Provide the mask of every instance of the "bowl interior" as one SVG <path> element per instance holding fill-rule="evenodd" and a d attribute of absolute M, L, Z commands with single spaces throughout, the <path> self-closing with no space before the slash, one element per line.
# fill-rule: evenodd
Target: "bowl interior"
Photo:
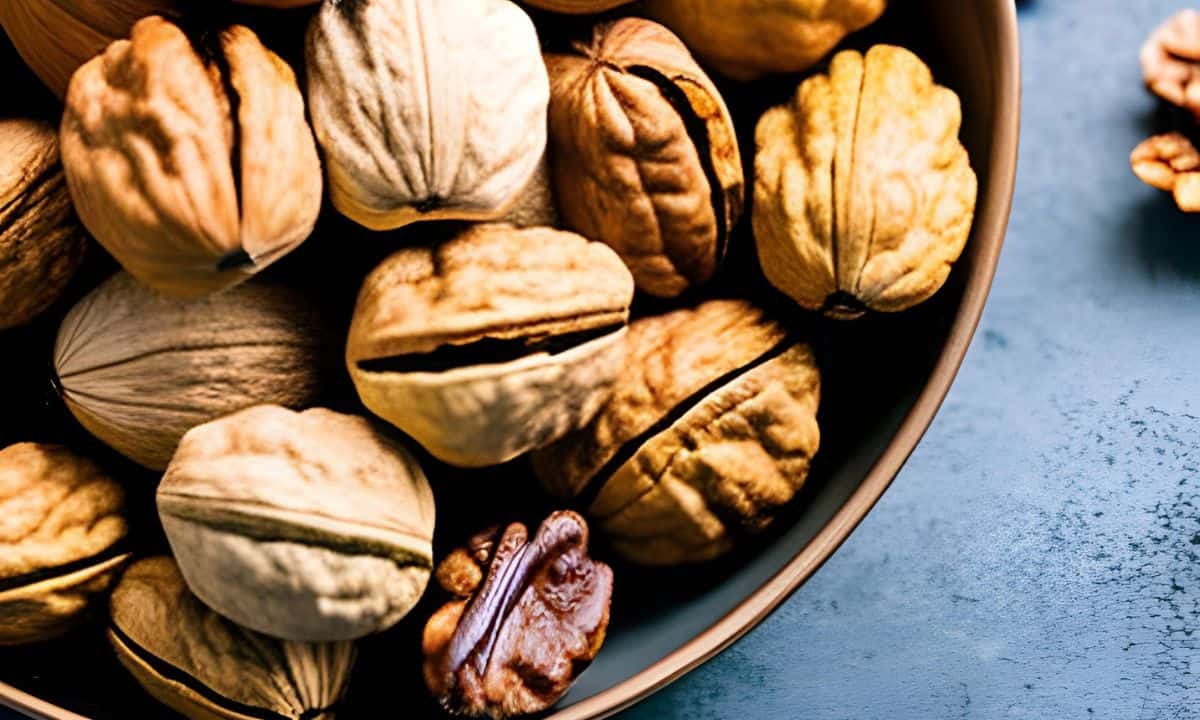
<path fill-rule="evenodd" d="M 716 289 L 719 294 L 749 294 L 783 314 L 814 345 L 823 371 L 822 446 L 806 488 L 774 527 L 724 560 L 700 568 L 648 571 L 617 562 L 599 546 L 595 552 L 613 562 L 617 576 L 611 628 L 602 652 L 556 709 L 562 717 L 595 717 L 627 704 L 704 659 L 749 628 L 825 559 L 873 504 L 930 421 L 965 352 L 994 270 L 1009 207 L 1016 138 L 1015 41 L 1010 0 L 964 3 L 959 0 L 897 0 L 880 23 L 846 42 L 859 49 L 881 41 L 912 48 L 930 63 L 937 80 L 959 92 L 964 107 L 963 139 L 980 182 L 979 205 L 972 239 L 945 287 L 929 302 L 905 314 L 841 323 L 806 317 L 768 289 L 756 270 L 748 221 L 740 224 L 733 256 Z M 57 641 L 34 647 L 0 649 L 0 681 L 60 708 L 98 719 L 168 715 L 119 668 L 103 639 L 100 622 L 93 622 Z M 436 713 L 419 681 L 419 621 L 409 620 L 390 633 L 365 641 L 343 718 L 368 718 L 395 707 L 397 698 L 421 717 Z M 453 469 L 435 467 L 429 474 L 440 481 L 438 545 L 448 548 L 489 517 L 486 508 L 518 505 L 531 518 L 546 507 L 528 481 L 527 469 L 518 463 L 493 471 L 491 480 L 456 478 Z M 752 162 L 754 121 L 764 108 L 785 101 L 795 88 L 796 77 L 722 87 L 737 115 L 745 159 Z M 44 329 L 14 340 L 0 334 L 6 353 L 21 353 L 51 332 Z M 8 703 L 64 718 L 58 709 L 8 695 Z M 425 618 L 437 602 L 427 597 L 413 617 Z M 466 504 L 472 507 L 446 515 L 441 508 Z M 144 541 L 153 550 L 158 539 Z"/>

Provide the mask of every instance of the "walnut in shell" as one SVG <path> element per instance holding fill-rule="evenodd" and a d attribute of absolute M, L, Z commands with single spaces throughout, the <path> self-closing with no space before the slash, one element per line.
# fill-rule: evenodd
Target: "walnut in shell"
<path fill-rule="evenodd" d="M 1141 61 L 1144 79 L 1149 89 L 1162 98 L 1175 105 L 1186 109 L 1200 121 L 1200 12 L 1190 8 L 1181 11 L 1167 20 L 1150 35 L 1141 51 Z"/>
<path fill-rule="evenodd" d="M 555 12 L 567 14 L 589 14 L 601 12 L 624 5 L 629 4 L 633 0 L 523 0 L 526 5 Z"/>
<path fill-rule="evenodd" d="M 585 424 L 606 399 L 623 363 L 625 326 L 633 293 L 633 279 L 613 250 L 572 233 L 545 228 L 520 229 L 500 224 L 475 226 L 436 248 L 407 247 L 388 258 L 368 276 L 359 295 L 346 350 L 346 362 L 360 398 L 367 407 L 413 437 L 439 459 L 457 465 L 475 467 L 501 463 Z"/>
<path fill-rule="evenodd" d="M 747 80 L 769 73 L 795 73 L 808 69 L 822 59 L 847 35 L 875 21 L 886 10 L 887 0 L 645 0 L 646 14 L 674 30 L 701 60 L 723 74 L 736 79 Z"/>
<path fill-rule="evenodd" d="M 749 303 L 733 300 L 712 300 L 697 307 L 640 319 L 630 324 L 626 365 L 609 401 L 586 427 L 533 454 L 533 466 L 544 487 L 556 497 L 575 500 L 586 510 L 595 528 L 607 535 L 614 549 L 632 561 L 649 565 L 670 565 L 708 560 L 730 550 L 739 536 L 763 529 L 803 485 L 820 440 L 817 421 L 820 381 L 812 352 Z"/>
<path fill-rule="evenodd" d="M 574 231 L 612 246 L 630 267 L 639 290 L 669 298 L 708 280 L 714 274 L 743 205 L 743 174 L 735 133 L 727 108 L 712 82 L 693 60 L 684 44 L 663 26 L 637 17 L 595 26 L 590 44 L 578 45 L 572 53 L 545 56 L 552 83 L 550 109 L 551 169 L 556 198 L 563 222 Z"/>
<path fill-rule="evenodd" d="M 1130 160 L 1133 171 L 1140 180 L 1151 186 L 1171 193 L 1178 207 L 1185 212 L 1200 212 L 1200 153 L 1191 141 L 1181 133 L 1174 132 L 1148 138 L 1136 147 L 1132 153 Z"/>
<path fill-rule="evenodd" d="M 174 561 L 167 557 L 153 557 L 138 561 L 127 569 L 113 593 L 110 604 L 111 623 L 107 635 L 119 661 L 152 697 L 191 720 L 333 720 L 336 708 L 349 683 L 356 651 L 352 642 L 312 643 L 279 640 L 245 629 L 217 615 L 189 591 Z"/>
<path fill-rule="evenodd" d="M 77 71 L 69 90 L 62 125 L 62 158 L 75 206 L 87 230 L 135 277 L 159 292 L 180 297 L 198 297 L 241 282 L 302 243 L 313 229 L 321 206 L 322 178 L 315 143 L 305 117 L 304 102 L 291 68 L 245 27 L 234 25 L 209 37 L 189 38 L 177 25 L 153 16 L 137 22 L 129 39 L 116 42 Z"/>
<path fill-rule="evenodd" d="M 115 572 L 129 557 L 122 544 L 128 529 L 123 515 L 124 495 L 120 486 L 87 460 L 62 447 L 21 442 L 0 450 L 0 646 L 42 641 L 56 637 L 75 625 L 87 608 L 91 598 L 107 590 Z"/>
<path fill-rule="evenodd" d="M 303 408 L 313 402 L 320 389 L 320 357 L 324 333 L 317 314 L 301 297 L 283 288 L 252 283 L 200 300 L 179 300 L 158 295 L 121 272 L 82 299 L 65 317 L 57 335 L 54 363 L 63 398 L 70 412 L 89 432 L 130 459 L 152 469 L 165 469 L 181 437 L 193 426 L 262 402 Z"/>
<path fill-rule="evenodd" d="M 753 227 L 762 268 L 768 280 L 803 307 L 848 320 L 869 311 L 891 312 L 905 310 L 932 296 L 942 285 L 966 244 L 972 223 L 978 185 L 966 151 L 958 139 L 962 108 L 954 92 L 934 83 L 929 68 L 914 54 L 897 46 L 877 45 L 865 54 L 846 50 L 835 56 L 828 72 L 805 79 L 789 104 L 768 110 L 758 123 Z"/>
<path fill-rule="evenodd" d="M 358 0 L 325 3 L 310 26 L 307 48 L 308 94 L 315 131 L 325 156 L 332 200 L 339 211 L 368 228 L 384 230 L 427 219 L 494 219 L 503 215 L 533 174 L 545 147 L 548 83 L 534 26 L 523 10 L 508 0 Z"/>
<path fill-rule="evenodd" d="M 279 638 L 320 641 L 347 640 L 387 629 L 410 611 L 420 597 L 431 573 L 434 497 L 419 466 L 410 454 L 364 419 L 317 408 L 298 413 L 275 406 L 257 406 L 195 428 L 185 435 L 157 491 L 159 516 L 189 588 L 211 608 L 242 625 Z"/>
<path fill-rule="evenodd" d="M 439 576 L 452 579 L 442 587 L 461 598 L 447 603 L 428 620 L 423 637 L 424 675 L 428 688 L 449 712 L 474 717 L 504 718 L 544 711 L 560 699 L 601 649 L 607 629 L 612 588 L 612 570 L 588 556 L 588 529 L 585 520 L 571 511 L 550 514 L 530 539 L 523 524 L 515 523 L 503 530 L 475 537 L 468 548 L 455 551 L 439 569 Z"/>
<path fill-rule="evenodd" d="M 47 123 L 29 119 L 0 119 L 0 330 L 25 323 L 52 304 L 62 293 L 84 256 L 87 240 L 71 206 L 71 201 L 59 162 L 57 132 Z"/>

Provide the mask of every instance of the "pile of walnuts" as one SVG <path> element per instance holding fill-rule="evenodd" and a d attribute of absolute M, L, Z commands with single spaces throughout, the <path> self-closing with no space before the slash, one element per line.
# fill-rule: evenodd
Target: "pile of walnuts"
<path fill-rule="evenodd" d="M 20 442 L 0 451 L 0 645 L 48 641 L 78 623 L 95 597 L 110 596 L 108 637 L 120 661 L 153 696 L 188 717 L 331 717 L 350 680 L 356 640 L 424 612 L 423 675 L 431 694 L 452 713 L 499 717 L 541 712 L 557 702 L 603 645 L 615 571 L 588 553 L 592 529 L 601 555 L 646 566 L 695 566 L 726 554 L 769 525 L 802 488 L 820 443 L 818 357 L 796 329 L 807 316 L 843 320 L 910 309 L 941 289 L 971 233 L 978 184 L 960 137 L 961 102 L 912 51 L 889 44 L 829 53 L 885 13 L 887 0 L 239 0 L 250 9 L 222 0 L 2 0 L 0 21 L 18 53 L 63 105 L 58 126 L 30 117 L 0 117 L 0 331 L 38 322 L 56 329 L 48 374 L 60 403 L 96 447 Z M 150 492 L 126 481 L 98 443 L 157 477 L 156 513 L 168 543 L 147 558 L 130 543 L 126 494 Z M 528 477 L 557 510 L 529 518 L 527 507 L 476 508 L 464 474 L 481 484 Z M 435 498 L 450 515 L 469 507 L 497 524 L 434 544 Z M 99 247 L 107 278 L 72 280 L 94 238 Z M 1192 89 L 1171 61 L 1160 85 L 1186 101 Z M 788 99 L 760 113 L 747 99 L 783 85 Z M 431 576 L 442 588 L 440 610 L 417 605 Z M 1191 146 L 1170 153 L 1174 170 L 1200 166 Z M 371 257 L 369 265 L 320 261 L 328 257 Z"/>

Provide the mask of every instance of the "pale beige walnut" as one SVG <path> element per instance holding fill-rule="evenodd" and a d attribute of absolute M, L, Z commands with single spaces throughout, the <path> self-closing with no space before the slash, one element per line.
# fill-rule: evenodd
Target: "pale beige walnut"
<path fill-rule="evenodd" d="M 127 37 L 132 27 L 139 19 L 151 15 L 178 16 L 184 5 L 178 0 L 3 0 L 0 4 L 0 22 L 19 54 L 34 72 L 60 99 L 65 97 L 71 77 L 80 66 L 101 52 L 112 42 Z"/>
<path fill-rule="evenodd" d="M 130 459 L 152 469 L 165 469 L 180 439 L 190 428 L 239 409 L 266 402 L 301 408 L 310 404 L 320 391 L 320 357 L 325 337 L 317 314 L 302 297 L 282 287 L 252 283 L 200 300 L 178 300 L 158 295 L 120 272 L 76 304 L 60 325 L 54 352 L 54 365 L 67 408 L 88 431 Z"/>
<path fill-rule="evenodd" d="M 826 56 L 845 36 L 874 22 L 886 9 L 888 0 L 645 0 L 646 14 L 674 30 L 702 61 L 729 77 L 741 80 L 749 80 L 768 73 L 794 73 L 806 70 Z"/>
<path fill-rule="evenodd" d="M 1189 8 L 1181 11 L 1167 20 L 1150 35 L 1140 53 L 1144 79 L 1149 89 L 1172 104 L 1184 108 L 1200 120 L 1200 12 Z"/>
<path fill-rule="evenodd" d="M 526 5 L 555 12 L 567 14 L 589 14 L 603 12 L 620 6 L 629 4 L 633 0 L 523 0 Z"/>
<path fill-rule="evenodd" d="M 550 125 L 552 182 L 562 219 L 567 227 L 612 246 L 630 267 L 639 290 L 661 297 L 672 297 L 711 278 L 723 256 L 730 232 L 742 211 L 744 184 L 742 167 L 733 124 L 721 95 L 678 38 L 661 25 L 639 18 L 628 18 L 595 26 L 590 44 L 578 44 L 571 53 L 546 55 L 551 81 Z"/>
<path fill-rule="evenodd" d="M 611 249 L 570 232 L 495 224 L 475 226 L 439 247 L 410 247 L 393 254 L 368 276 L 360 292 L 346 348 L 346 363 L 362 402 L 373 412 L 405 431 L 441 460 L 457 465 L 475 467 L 502 463 L 586 423 L 605 400 L 623 364 L 625 326 L 634 290 L 629 272 Z"/>
<path fill-rule="evenodd" d="M 1150 186 L 1172 193 L 1177 206 L 1185 212 L 1200 212 L 1200 153 L 1189 139 L 1180 133 L 1174 132 L 1148 138 L 1136 147 L 1130 157 L 1131 166 L 1136 176 Z"/>
<path fill-rule="evenodd" d="M 616 551 L 635 562 L 650 565 L 671 565 L 704 561 L 731 550 L 739 535 L 762 530 L 803 485 L 820 440 L 816 417 L 821 388 L 813 353 L 747 302 L 716 299 L 695 307 L 635 321 L 629 328 L 627 365 L 608 403 L 585 428 L 532 455 L 535 472 L 549 492 L 560 498 L 582 498 L 595 528 L 605 533 Z"/>
<path fill-rule="evenodd" d="M 364 418 L 314 408 L 299 412 L 263 404 L 194 428 L 183 439 L 157 490 L 157 509 L 173 552 L 192 591 L 211 608 L 237 623 L 277 638 L 316 641 L 349 640 L 389 628 L 408 613 L 421 596 L 431 572 L 435 509 L 431 489 L 413 456 Z"/>
<path fill-rule="evenodd" d="M 943 284 L 967 242 L 974 216 L 977 182 L 966 151 L 958 138 L 962 112 L 956 93 L 934 83 L 929 68 L 913 53 L 898 47 L 877 44 L 864 55 L 847 50 L 834 57 L 828 73 L 812 76 L 801 84 L 791 102 L 767 111 L 758 123 L 753 227 L 761 266 L 768 280 L 803 307 L 847 320 L 868 311 L 897 312 L 930 298 Z"/>
<path fill-rule="evenodd" d="M 137 22 L 129 40 L 120 40 L 78 70 L 71 83 L 62 124 L 62 158 L 75 206 L 86 228 L 135 278 L 162 293 L 180 297 L 198 297 L 237 284 L 293 249 L 308 237 L 320 211 L 322 188 L 320 164 L 294 72 L 247 28 L 233 25 L 209 38 L 190 39 L 180 28 L 156 16 Z"/>
<path fill-rule="evenodd" d="M 291 720 L 333 720 L 336 707 L 348 686 L 355 659 L 355 646 L 352 642 L 312 643 L 279 640 L 245 629 L 217 615 L 189 591 L 177 566 L 169 557 L 150 557 L 130 565 L 113 592 L 110 604 L 111 623 L 106 634 L 119 662 L 153 698 L 191 720 L 253 720 L 267 717 Z"/>
<path fill-rule="evenodd" d="M 421 220 L 446 219 L 480 220 L 500 218 L 532 176 L 545 148 L 548 84 L 534 26 L 524 11 L 508 0 L 360 0 L 325 3 L 310 25 L 307 46 L 308 95 L 315 130 L 324 154 L 332 201 L 341 213 L 370 229 L 385 230 Z"/>
<path fill-rule="evenodd" d="M 48 123 L 30 119 L 0 119 L 0 330 L 26 323 L 49 306 L 61 295 L 83 258 L 87 244 L 86 236 L 75 215 L 59 161 L 57 132 Z"/>
<path fill-rule="evenodd" d="M 0 646 L 51 640 L 77 624 L 87 608 L 91 598 L 107 590 L 115 571 L 130 557 L 119 545 L 127 534 L 123 489 L 88 460 L 63 447 L 22 442 L 0 450 Z"/>

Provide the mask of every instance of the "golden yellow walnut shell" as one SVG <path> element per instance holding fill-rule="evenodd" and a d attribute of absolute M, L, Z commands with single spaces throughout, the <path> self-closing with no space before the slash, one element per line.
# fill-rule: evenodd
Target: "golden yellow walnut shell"
<path fill-rule="evenodd" d="M 41 80 L 60 98 L 64 98 L 72 75 L 82 65 L 105 49 L 111 42 L 127 37 L 132 27 L 139 19 L 151 15 L 175 16 L 181 11 L 179 0 L 3 0 L 0 4 L 0 22 L 19 54 Z"/>
<path fill-rule="evenodd" d="M 639 18 L 627 18 L 595 27 L 590 44 L 577 46 L 572 53 L 545 56 L 552 82 L 550 110 L 551 170 L 556 199 L 565 225 L 589 238 L 602 241 L 616 250 L 632 271 L 639 290 L 668 298 L 707 281 L 715 272 L 743 204 L 744 183 L 740 156 L 731 117 L 718 91 L 679 39 L 661 25 Z"/>
<path fill-rule="evenodd" d="M 747 80 L 769 73 L 794 73 L 808 69 L 822 59 L 847 35 L 875 21 L 886 10 L 887 0 L 646 0 L 645 7 L 646 14 L 674 30 L 701 60 L 723 74 L 736 79 Z"/>
<path fill-rule="evenodd" d="M 1132 169 L 1136 176 L 1148 185 L 1171 193 L 1178 207 L 1185 212 L 1200 212 L 1200 152 L 1188 138 L 1180 133 L 1175 132 L 1151 137 L 1139 144 L 1131 154 L 1130 160 Z"/>
<path fill-rule="evenodd" d="M 932 296 L 942 285 L 965 246 L 972 224 L 978 183 L 960 139 L 961 106 L 955 92 L 934 83 L 929 68 L 911 52 L 894 46 L 876 45 L 864 56 L 854 51 L 839 52 L 827 73 L 804 80 L 790 103 L 767 111 L 758 123 L 753 225 L 761 266 L 768 280 L 803 307 L 836 317 L 853 318 L 868 310 L 891 312 L 907 309 Z"/>
<path fill-rule="evenodd" d="M 408 433 L 439 459 L 456 465 L 474 467 L 498 464 L 547 443 L 586 422 L 603 403 L 621 368 L 625 327 L 633 294 L 633 280 L 613 250 L 570 232 L 495 224 L 474 226 L 440 247 L 407 247 L 388 258 L 368 276 L 360 292 L 346 348 L 346 363 L 361 400 L 371 411 Z"/>
<path fill-rule="evenodd" d="M 94 435 L 125 456 L 151 469 L 165 469 L 181 437 L 192 427 L 240 409 L 266 402 L 301 408 L 312 403 L 320 389 L 320 355 L 323 338 L 318 316 L 301 297 L 280 287 L 250 283 L 207 298 L 188 301 L 159 296 L 121 272 L 77 303 L 62 321 L 55 346 L 54 362 L 64 401 L 77 420 Z"/>
<path fill-rule="evenodd" d="M 816 418 L 821 383 L 812 352 L 746 301 L 714 300 L 695 307 L 635 321 L 630 325 L 626 365 L 609 401 L 586 427 L 533 454 L 534 470 L 545 488 L 555 496 L 582 501 L 596 529 L 606 534 L 615 550 L 630 560 L 647 565 L 671 565 L 708 560 L 732 549 L 739 535 L 763 529 L 803 485 L 820 440 Z"/>
<path fill-rule="evenodd" d="M 322 180 L 315 142 L 305 118 L 304 103 L 292 70 L 247 28 L 233 25 L 214 36 L 208 59 L 179 27 L 156 16 L 138 22 L 129 40 L 118 41 L 75 73 L 68 93 L 62 127 L 62 157 L 75 206 L 86 228 L 134 277 L 162 293 L 180 297 L 198 297 L 241 282 L 306 240 L 314 225 L 321 206 Z"/>
<path fill-rule="evenodd" d="M 308 95 L 316 135 L 324 152 L 332 200 L 339 212 L 370 229 L 385 230 L 421 220 L 444 219 L 482 220 L 501 217 L 533 174 L 545 149 L 548 84 L 535 29 L 526 12 L 507 0 L 362 0 L 325 3 L 310 25 L 307 46 Z"/>
<path fill-rule="evenodd" d="M 355 646 L 352 642 L 312 643 L 277 640 L 241 627 L 217 615 L 189 591 L 176 564 L 168 557 L 152 557 L 135 562 L 127 569 L 113 592 L 110 604 L 111 621 L 107 635 L 119 661 L 152 697 L 191 720 L 260 720 L 267 717 L 288 720 L 334 720 L 335 709 L 348 686 L 355 657 Z"/>
<path fill-rule="evenodd" d="M 75 215 L 59 161 L 57 135 L 52 126 L 40 121 L 25 119 L 0 119 L 0 330 L 25 323 L 45 309 L 60 296 L 83 258 L 86 247 L 86 237 Z"/>
<path fill-rule="evenodd" d="M 107 590 L 116 569 L 129 557 L 120 544 L 128 530 L 123 514 L 124 494 L 119 484 L 105 476 L 93 463 L 59 446 L 21 443 L 0 450 L 0 646 L 42 641 L 58 636 L 75 624 L 87 607 L 91 597 Z"/>
<path fill-rule="evenodd" d="M 601 12 L 624 5 L 629 4 L 633 0 L 523 0 L 526 5 L 555 12 L 567 14 L 589 14 Z"/>

